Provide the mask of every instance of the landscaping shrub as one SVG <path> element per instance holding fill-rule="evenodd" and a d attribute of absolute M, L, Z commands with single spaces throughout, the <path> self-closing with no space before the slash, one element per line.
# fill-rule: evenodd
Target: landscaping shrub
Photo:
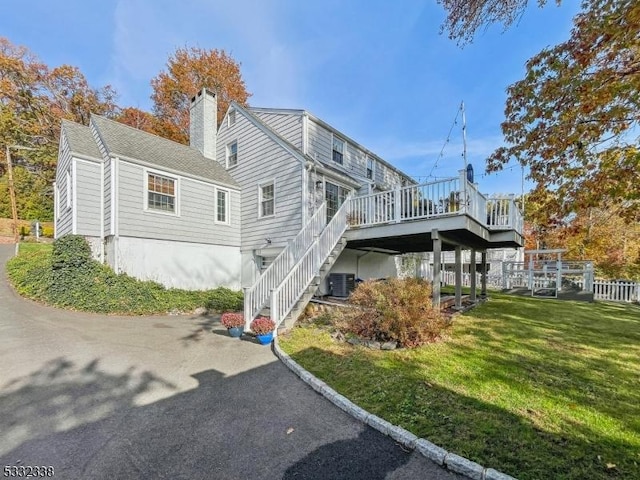
<path fill-rule="evenodd" d="M 40 251 L 28 250 L 21 248 L 20 255 L 11 259 L 7 264 L 7 273 L 14 287 L 19 294 L 34 299 L 44 300 L 52 280 L 51 258 L 50 247 L 45 251 Z M 39 247 L 39 244 L 33 244 Z"/>
<path fill-rule="evenodd" d="M 212 291 L 210 297 L 205 303 L 205 307 L 210 310 L 221 311 L 235 311 L 242 310 L 244 305 L 243 302 L 243 293 L 240 291 L 236 291 L 223 287 L 219 287 Z"/>
<path fill-rule="evenodd" d="M 402 347 L 415 347 L 436 340 L 447 326 L 446 320 L 438 308 L 434 308 L 431 299 L 431 284 L 421 279 L 391 279 L 383 282 L 370 281 L 362 282 L 350 296 L 350 302 L 359 307 L 346 312 L 337 319 L 337 327 L 346 333 L 354 334 L 361 338 L 383 342 L 396 341 Z"/>
<path fill-rule="evenodd" d="M 231 310 L 243 310 L 243 292 L 237 292 L 223 287 L 206 291 L 190 291 L 178 289 L 168 289 L 156 282 L 138 280 L 125 274 L 117 274 L 110 268 L 92 259 L 90 247 L 82 236 L 68 235 L 56 240 L 53 245 L 53 250 L 49 245 L 34 244 L 34 250 L 21 248 L 20 255 L 11 259 L 7 265 L 9 277 L 17 291 L 22 295 L 57 306 L 98 313 L 145 314 L 176 312 L 188 312 L 203 306 L 210 310 L 220 311 Z"/>

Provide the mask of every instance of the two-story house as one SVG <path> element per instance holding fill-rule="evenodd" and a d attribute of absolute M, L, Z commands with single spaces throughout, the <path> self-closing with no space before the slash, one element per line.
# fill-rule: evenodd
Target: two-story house
<path fill-rule="evenodd" d="M 204 88 L 192 98 L 190 110 L 190 146 L 182 145 L 99 116 L 92 116 L 88 127 L 63 121 L 55 186 L 55 217 L 56 237 L 73 232 L 89 238 L 95 257 L 115 270 L 172 287 L 200 289 L 222 286 L 245 289 L 245 314 L 248 320 L 264 307 L 271 307 L 275 316 L 286 316 L 318 290 L 327 294 L 328 286 L 322 281 L 329 272 L 348 273 L 362 279 L 396 276 L 395 254 L 410 252 L 433 251 L 469 249 L 484 252 L 487 248 L 521 245 L 521 219 L 514 204 L 488 201 L 464 176 L 420 185 L 374 153 L 305 110 L 248 108 L 232 103 L 217 129 L 217 96 Z"/>

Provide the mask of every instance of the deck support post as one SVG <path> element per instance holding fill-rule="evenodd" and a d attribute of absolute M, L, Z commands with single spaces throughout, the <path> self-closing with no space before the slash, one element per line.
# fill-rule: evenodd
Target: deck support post
<path fill-rule="evenodd" d="M 455 248 L 455 308 L 462 308 L 462 259 L 461 251 L 462 253 L 462 248 L 460 245 L 456 245 Z"/>
<path fill-rule="evenodd" d="M 439 236 L 437 229 L 433 229 L 431 235 L 433 243 L 433 267 L 432 290 L 432 301 L 435 308 L 440 306 L 441 271 L 441 253 L 442 241 Z"/>
<path fill-rule="evenodd" d="M 470 255 L 470 264 L 469 268 L 470 282 L 470 299 L 472 302 L 476 302 L 476 250 L 471 248 Z"/>
<path fill-rule="evenodd" d="M 487 254 L 484 250 L 481 254 L 481 298 L 486 298 L 487 294 L 486 295 L 487 273 Z"/>

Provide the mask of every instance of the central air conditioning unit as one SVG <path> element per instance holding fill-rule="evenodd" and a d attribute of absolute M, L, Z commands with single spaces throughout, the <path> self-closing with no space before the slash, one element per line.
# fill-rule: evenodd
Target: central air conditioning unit
<path fill-rule="evenodd" d="M 339 297 L 348 297 L 355 288 L 355 274 L 347 273 L 331 273 L 329 276 L 329 290 L 332 296 Z"/>

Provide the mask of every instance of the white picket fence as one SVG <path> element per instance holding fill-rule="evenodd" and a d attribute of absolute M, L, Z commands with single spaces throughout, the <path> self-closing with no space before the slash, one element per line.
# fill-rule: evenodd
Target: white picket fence
<path fill-rule="evenodd" d="M 598 300 L 633 303 L 631 302 L 640 302 L 640 282 L 625 281 L 597 280 L 594 280 L 594 298 Z"/>
<path fill-rule="evenodd" d="M 636 302 L 640 302 L 640 282 L 626 281 L 616 281 L 610 280 L 596 279 L 593 281 L 594 295 L 595 300 L 631 303 Z M 501 275 L 488 275 L 487 280 L 487 286 L 493 288 L 501 289 L 503 285 Z M 449 271 L 443 271 L 441 277 L 443 283 L 447 285 L 455 285 L 455 272 Z M 469 273 L 462 273 L 462 285 L 467 287 L 471 285 Z M 481 276 L 478 272 L 476 275 L 476 286 L 480 288 Z M 584 287 L 581 281 L 576 282 L 582 289 Z"/>

